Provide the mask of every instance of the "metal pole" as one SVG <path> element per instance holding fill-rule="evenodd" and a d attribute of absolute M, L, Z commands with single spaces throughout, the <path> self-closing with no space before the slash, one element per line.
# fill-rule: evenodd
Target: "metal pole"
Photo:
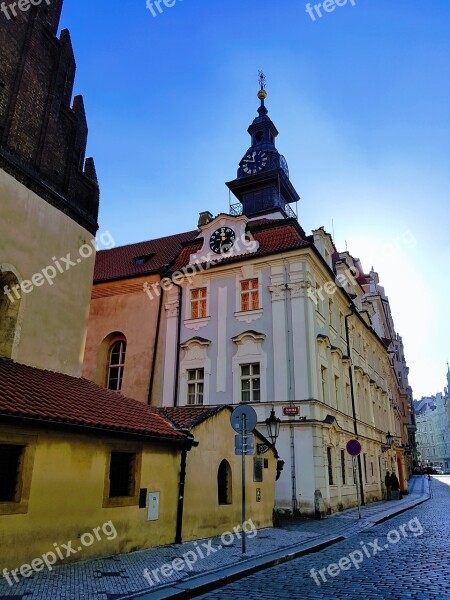
<path fill-rule="evenodd" d="M 361 519 L 361 507 L 359 490 L 358 475 L 358 469 L 356 468 L 356 464 L 357 460 L 356 457 L 353 457 L 353 468 L 354 478 L 356 486 L 357 497 L 358 509 L 359 519 Z"/>
<path fill-rule="evenodd" d="M 245 414 L 242 417 L 242 424 L 243 422 L 242 431 L 242 553 L 246 555 L 246 534 L 244 529 L 244 525 L 246 518 L 246 505 L 245 482 L 246 477 L 245 470 L 245 463 L 247 448 L 247 418 Z"/>

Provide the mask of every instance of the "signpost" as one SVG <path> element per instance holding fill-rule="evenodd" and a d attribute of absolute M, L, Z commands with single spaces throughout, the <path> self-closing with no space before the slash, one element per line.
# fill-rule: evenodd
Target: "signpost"
<path fill-rule="evenodd" d="M 359 519 L 361 519 L 361 508 L 359 488 L 358 474 L 357 465 L 357 456 L 359 456 L 362 450 L 360 442 L 355 439 L 353 439 L 348 442 L 346 447 L 349 455 L 352 456 L 353 466 L 353 475 L 356 486 Z"/>
<path fill-rule="evenodd" d="M 255 411 L 250 405 L 241 405 L 232 412 L 230 419 L 231 425 L 238 435 L 235 436 L 235 455 L 242 455 L 242 547 L 242 553 L 246 555 L 246 534 L 244 529 L 244 525 L 246 518 L 245 471 L 245 459 L 246 455 L 254 455 L 254 437 L 252 433 L 256 426 L 257 422 L 257 416 Z"/>

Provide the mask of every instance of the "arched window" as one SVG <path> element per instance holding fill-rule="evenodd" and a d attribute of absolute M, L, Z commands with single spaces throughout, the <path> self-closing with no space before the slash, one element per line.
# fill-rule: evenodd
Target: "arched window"
<path fill-rule="evenodd" d="M 227 460 L 224 459 L 220 464 L 218 471 L 217 479 L 218 495 L 218 501 L 219 505 L 227 505 L 232 504 L 232 473 L 231 468 Z"/>
<path fill-rule="evenodd" d="M 123 375 L 125 363 L 126 349 L 126 343 L 124 340 L 120 340 L 113 343 L 110 349 L 108 362 L 107 385 L 108 389 L 120 391 L 122 387 Z"/>
<path fill-rule="evenodd" d="M 0 355 L 8 358 L 12 357 L 14 343 L 16 339 L 17 325 L 21 300 L 21 290 L 16 276 L 11 272 L 0 272 Z"/>

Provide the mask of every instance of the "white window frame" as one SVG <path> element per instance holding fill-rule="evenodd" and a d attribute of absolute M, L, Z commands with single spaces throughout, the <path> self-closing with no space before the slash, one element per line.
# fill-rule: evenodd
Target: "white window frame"
<path fill-rule="evenodd" d="M 186 374 L 187 380 L 187 390 L 186 405 L 193 406 L 204 405 L 205 376 L 205 372 L 203 367 L 198 368 L 188 369 Z M 194 385 L 194 402 L 189 402 L 190 396 L 190 386 Z M 191 373 L 194 373 L 195 375 L 194 379 L 189 378 Z M 200 396 L 201 398 L 201 402 L 199 402 Z M 201 392 L 199 391 L 201 385 Z M 201 374 L 201 377 L 198 376 Z"/>
<path fill-rule="evenodd" d="M 244 363 L 240 364 L 240 402 L 244 404 L 252 403 L 261 401 L 261 366 L 259 362 L 255 363 Z M 249 400 L 244 400 L 243 397 L 244 391 L 243 386 L 243 382 L 249 382 L 249 389 L 245 393 L 249 393 Z M 245 367 L 249 367 L 249 375 L 243 375 L 243 370 Z M 258 382 L 258 386 L 256 389 L 254 386 L 254 382 L 256 379 Z M 253 398 L 256 390 L 258 393 L 258 399 Z M 257 367 L 257 373 L 254 373 L 255 367 Z"/>

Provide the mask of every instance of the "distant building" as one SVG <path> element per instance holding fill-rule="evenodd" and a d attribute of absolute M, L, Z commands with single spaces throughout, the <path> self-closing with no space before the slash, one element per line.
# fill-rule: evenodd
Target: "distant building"
<path fill-rule="evenodd" d="M 415 407 L 417 426 L 417 445 L 420 456 L 421 463 L 423 467 L 429 466 L 446 470 L 450 470 L 450 397 L 449 393 L 450 385 L 450 369 L 448 369 L 447 376 L 447 386 L 444 391 L 430 397 L 424 397 L 419 401 L 415 401 Z"/>

